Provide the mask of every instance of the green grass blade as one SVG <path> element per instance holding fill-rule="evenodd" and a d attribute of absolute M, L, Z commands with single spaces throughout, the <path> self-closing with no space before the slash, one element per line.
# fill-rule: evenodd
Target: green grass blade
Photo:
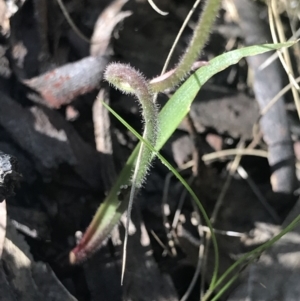
<path fill-rule="evenodd" d="M 219 299 L 226 291 L 238 278 L 239 274 L 237 274 L 233 276 L 221 289 L 217 294 L 211 301 L 215 301 L 219 300 Z M 203 300 L 201 301 L 205 301 L 207 300 Z"/>
<path fill-rule="evenodd" d="M 159 130 L 156 148 L 158 150 L 162 147 L 184 118 L 189 111 L 191 104 L 202 86 L 208 80 L 214 75 L 230 66 L 239 62 L 242 58 L 259 54 L 284 47 L 291 47 L 296 42 L 286 42 L 288 43 L 274 44 L 269 44 L 247 47 L 229 52 L 221 55 L 211 60 L 208 65 L 202 67 L 189 77 L 170 99 L 160 112 L 159 117 Z"/>

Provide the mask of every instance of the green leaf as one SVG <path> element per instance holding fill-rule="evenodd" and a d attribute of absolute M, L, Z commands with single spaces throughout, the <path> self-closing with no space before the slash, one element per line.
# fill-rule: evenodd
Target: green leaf
<path fill-rule="evenodd" d="M 208 65 L 204 66 L 199 69 L 192 75 L 185 82 L 170 99 L 160 112 L 159 117 L 159 130 L 156 148 L 158 150 L 163 146 L 178 126 L 189 111 L 192 102 L 203 85 L 214 75 L 230 66 L 239 62 L 242 58 L 259 54 L 273 50 L 276 50 L 285 47 L 291 47 L 295 42 L 286 42 L 288 43 L 274 44 L 269 44 L 246 47 L 241 49 L 234 50 L 230 52 L 221 55 L 211 60 Z"/>

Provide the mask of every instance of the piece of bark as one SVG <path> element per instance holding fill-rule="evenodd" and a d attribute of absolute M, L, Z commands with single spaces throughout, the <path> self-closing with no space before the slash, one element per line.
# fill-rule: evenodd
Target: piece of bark
<path fill-rule="evenodd" d="M 220 134 L 230 135 L 230 136 L 235 138 L 250 139 L 252 138 L 252 128 L 259 115 L 258 106 L 254 99 L 247 96 L 246 95 L 224 87 L 224 88 L 207 84 L 203 88 L 191 106 L 190 114 L 193 121 L 198 132 L 203 132 L 204 128 L 215 129 Z M 179 126 L 187 130 L 183 123 Z"/>
<path fill-rule="evenodd" d="M 14 189 L 20 177 L 20 175 L 18 172 L 17 160 L 15 158 L 0 151 L 0 202 L 4 200 L 6 197 L 11 195 L 14 193 Z"/>
<path fill-rule="evenodd" d="M 101 14 L 97 20 L 95 24 L 94 31 L 91 40 L 90 52 L 91 56 L 100 56 L 109 53 L 109 44 L 111 37 L 113 31 L 116 25 L 125 18 L 130 16 L 132 12 L 128 11 L 121 12 L 122 6 L 129 0 L 116 0 L 109 5 Z"/>
<path fill-rule="evenodd" d="M 104 56 L 100 56 L 94 57 L 90 56 L 82 59 L 74 63 L 70 63 L 36 77 L 23 81 L 23 83 L 39 93 L 43 98 L 38 100 L 38 101 L 51 108 L 58 108 L 71 102 L 75 98 L 98 88 L 103 77 L 103 72 L 108 62 L 108 58 Z M 30 97 L 35 101 L 37 98 Z"/>
<path fill-rule="evenodd" d="M 18 162 L 18 168 L 19 172 L 22 177 L 22 181 L 26 181 L 28 184 L 32 184 L 37 178 L 37 172 L 34 167 L 30 159 L 27 155 L 28 154 L 24 153 L 22 149 L 18 148 L 18 146 L 14 144 L 10 138 L 6 139 L 4 137 L 6 132 L 2 131 L 1 131 L 0 135 L 4 141 L 0 141 L 0 148 L 4 153 L 9 154 L 14 157 L 17 158 Z"/>
<path fill-rule="evenodd" d="M 45 114 L 41 114 L 38 116 L 38 108 L 33 108 L 31 112 L 24 108 L 7 96 L 0 92 L 1 97 L 0 98 L 1 107 L 0 116 L 0 123 L 16 142 L 33 157 L 35 162 L 38 166 L 38 170 L 45 168 L 46 169 L 57 168 L 60 163 L 67 163 L 71 165 L 75 164 L 76 160 L 72 151 L 69 147 L 65 131 L 63 130 L 60 131 L 51 125 Z M 51 149 L 48 148 L 51 144 Z"/>
<path fill-rule="evenodd" d="M 103 105 L 102 101 L 109 105 L 109 93 L 105 87 L 100 90 L 96 99 L 93 106 L 93 118 L 95 137 L 96 147 L 99 152 L 108 156 L 101 158 L 106 159 L 102 161 L 103 168 L 101 170 L 102 177 L 104 185 L 106 191 L 110 191 L 109 190 L 117 177 L 116 168 L 113 159 L 113 149 L 111 135 L 111 128 L 109 114 L 108 110 Z"/>
<path fill-rule="evenodd" d="M 10 301 L 38 301 L 42 300 L 49 301 L 77 301 L 62 285 L 52 272 L 45 264 L 39 263 L 35 263 L 29 251 L 29 247 L 22 236 L 18 234 L 10 222 L 7 224 L 7 233 L 4 245 L 4 249 L 2 259 L 0 262 L 0 292 L 1 300 Z M 6 299 L 2 299 L 3 295 Z"/>
<path fill-rule="evenodd" d="M 296 187 L 295 158 L 285 105 L 284 97 L 281 97 L 261 119 L 260 124 L 264 139 L 268 146 L 268 160 L 272 171 L 271 180 L 272 187 L 274 192 L 289 195 L 293 194 Z M 262 111 L 272 98 L 279 93 L 282 88 L 282 68 L 278 59 L 262 70 L 259 67 L 273 54 L 269 52 L 264 54 L 248 57 L 247 61 L 254 74 L 253 90 L 257 101 Z M 239 16 L 239 23 L 244 33 L 246 45 L 255 45 L 272 41 L 269 31 L 269 26 L 260 18 L 261 8 L 256 2 L 249 0 L 233 0 Z M 287 198 L 282 198 L 282 203 Z"/>
<path fill-rule="evenodd" d="M 26 152 L 34 163 L 36 169 L 44 176 L 51 176 L 55 170 L 57 170 L 61 164 L 66 164 L 74 168 L 77 175 L 79 175 L 84 182 L 95 189 L 101 189 L 101 176 L 99 172 L 102 169 L 100 157 L 103 155 L 98 153 L 82 139 L 73 128 L 59 113 L 46 108 L 35 107 L 29 108 L 24 108 L 7 96 L 0 92 L 0 125 L 9 133 L 11 138 Z"/>

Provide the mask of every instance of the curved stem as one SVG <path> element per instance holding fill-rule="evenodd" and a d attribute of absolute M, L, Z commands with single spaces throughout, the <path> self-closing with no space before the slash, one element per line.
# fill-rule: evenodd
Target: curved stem
<path fill-rule="evenodd" d="M 127 65 L 117 63 L 113 63 L 108 66 L 104 74 L 104 78 L 118 89 L 125 93 L 132 94 L 136 96 L 142 108 L 142 114 L 145 126 L 144 127 L 143 138 L 149 142 L 153 146 L 156 144 L 158 115 L 157 108 L 152 93 L 151 93 L 147 82 L 141 74 L 133 68 Z M 123 283 L 126 261 L 126 254 L 128 238 L 128 231 L 134 197 L 135 195 L 136 189 L 141 187 L 144 181 L 153 158 L 153 152 L 142 144 L 141 144 L 134 171 L 131 182 L 132 182 L 127 213 L 127 217 L 123 250 L 122 273 L 121 280 L 121 284 Z"/>

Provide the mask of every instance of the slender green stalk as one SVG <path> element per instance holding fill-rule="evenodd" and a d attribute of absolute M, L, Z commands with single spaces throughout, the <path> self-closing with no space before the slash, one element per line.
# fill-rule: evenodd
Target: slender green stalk
<path fill-rule="evenodd" d="M 222 288 L 218 293 L 211 301 L 215 301 L 219 300 L 219 299 L 224 293 L 238 278 L 239 274 L 237 274 L 233 276 Z M 201 301 L 206 301 L 203 297 L 203 300 Z"/>
<path fill-rule="evenodd" d="M 157 129 L 158 113 L 156 103 L 155 105 L 153 96 L 149 89 L 148 84 L 142 75 L 133 68 L 128 65 L 115 63 L 108 66 L 104 74 L 104 78 L 118 89 L 125 93 L 132 94 L 136 96 L 142 108 L 142 114 L 144 122 L 144 129 L 143 138 L 148 141 L 152 145 L 156 145 L 157 133 Z M 141 144 L 131 182 L 132 182 L 127 213 L 127 217 L 123 250 L 122 272 L 121 281 L 121 285 L 123 281 L 125 271 L 127 250 L 128 235 L 128 231 L 132 208 L 133 202 L 135 195 L 136 189 L 141 187 L 145 179 L 153 157 L 153 152 L 143 144 Z"/>
<path fill-rule="evenodd" d="M 218 13 L 222 0 L 207 0 L 202 14 L 200 16 L 195 29 L 193 36 L 185 53 L 179 63 L 175 71 L 172 75 L 168 77 L 161 81 L 157 81 L 153 80 L 152 81 L 150 86 L 153 92 L 161 92 L 165 90 L 173 87 L 177 85 L 187 76 L 191 69 L 193 63 L 197 60 L 200 53 L 203 47 L 207 41 L 209 36 L 210 31 Z"/>
<path fill-rule="evenodd" d="M 191 17 L 201 0 L 196 0 L 192 8 L 185 19 L 176 37 L 170 50 L 164 65 L 162 70 L 161 75 L 163 75 L 166 71 L 168 67 L 170 61 L 175 49 L 176 45 L 177 45 L 180 38 L 189 21 Z"/>

